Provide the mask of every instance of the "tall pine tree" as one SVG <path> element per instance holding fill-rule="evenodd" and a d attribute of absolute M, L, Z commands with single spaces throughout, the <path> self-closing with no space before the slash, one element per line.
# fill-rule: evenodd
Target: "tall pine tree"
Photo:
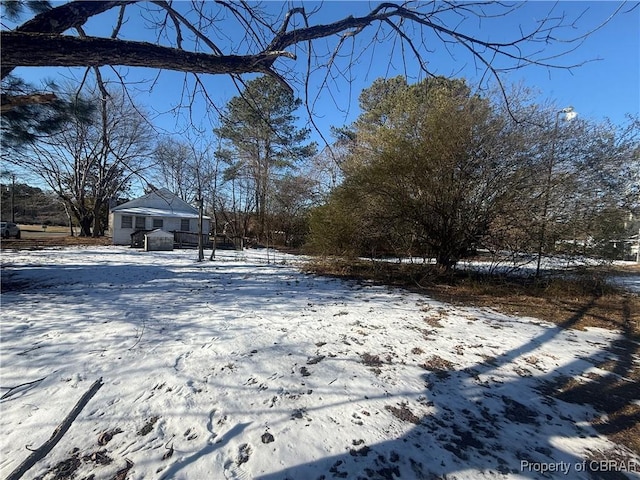
<path fill-rule="evenodd" d="M 297 163 L 315 153 L 315 143 L 305 143 L 309 136 L 309 130 L 297 128 L 295 110 L 301 105 L 301 101 L 279 83 L 270 77 L 260 77 L 247 83 L 244 93 L 231 99 L 221 120 L 221 126 L 213 131 L 220 137 L 227 152 L 224 157 L 229 159 L 230 165 L 229 171 L 250 181 L 254 203 L 256 219 L 256 235 L 259 241 L 264 241 L 267 230 L 267 221 L 269 213 L 268 201 L 273 185 L 274 176 L 294 168 Z"/>

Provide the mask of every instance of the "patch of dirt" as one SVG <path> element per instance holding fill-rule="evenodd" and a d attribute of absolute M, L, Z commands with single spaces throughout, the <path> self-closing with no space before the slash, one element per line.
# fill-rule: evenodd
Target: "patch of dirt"
<path fill-rule="evenodd" d="M 373 355 L 369 353 L 365 353 L 361 355 L 362 362 L 369 367 L 373 367 L 377 368 L 383 365 L 385 363 L 380 358 L 378 355 Z"/>
<path fill-rule="evenodd" d="M 327 357 L 324 355 L 319 355 L 308 359 L 307 362 L 308 365 L 313 365 L 318 363 L 325 359 Z"/>
<path fill-rule="evenodd" d="M 441 372 L 445 372 L 450 371 L 456 369 L 453 363 L 437 355 L 432 355 L 421 365 L 420 365 L 423 369 L 431 371 L 436 373 Z"/>
<path fill-rule="evenodd" d="M 424 320 L 429 326 L 436 328 L 443 328 L 443 326 L 440 322 L 439 319 L 431 317 L 425 317 Z"/>
<path fill-rule="evenodd" d="M 112 463 L 113 459 L 107 455 L 106 450 L 100 450 L 83 456 L 83 461 L 88 462 L 92 462 L 99 465 L 108 465 Z"/>
<path fill-rule="evenodd" d="M 538 413 L 524 405 L 508 397 L 503 396 L 502 399 L 505 406 L 504 414 L 505 418 L 513 422 L 524 424 L 529 424 L 538 425 L 539 423 L 537 419 Z"/>
<path fill-rule="evenodd" d="M 159 419 L 161 417 L 157 416 L 152 416 L 145 424 L 137 433 L 138 436 L 146 436 L 152 431 L 155 424 Z"/>
<path fill-rule="evenodd" d="M 275 440 L 274 436 L 270 433 L 268 432 L 266 432 L 262 435 L 261 440 L 263 444 L 273 443 Z"/>
<path fill-rule="evenodd" d="M 471 432 L 462 430 L 456 426 L 453 426 L 453 432 L 457 438 L 454 442 L 444 444 L 443 447 L 455 455 L 462 460 L 467 461 L 469 460 L 469 455 L 465 452 L 469 448 L 474 448 L 481 451 L 484 447 L 483 443 L 476 439 L 476 436 Z"/>
<path fill-rule="evenodd" d="M 238 455 L 235 463 L 239 466 L 249 461 L 250 456 L 252 452 L 250 445 L 246 444 L 242 444 L 241 446 L 240 444 Z"/>
<path fill-rule="evenodd" d="M 54 480 L 64 480 L 76 478 L 76 471 L 81 467 L 83 463 L 90 463 L 95 466 L 102 465 L 110 465 L 114 460 L 108 455 L 105 450 L 99 450 L 80 457 L 80 449 L 76 447 L 70 457 L 57 463 L 42 475 L 33 479 L 40 480 L 47 478 Z"/>
<path fill-rule="evenodd" d="M 79 456 L 75 455 L 60 462 L 53 467 L 50 472 L 53 474 L 53 480 L 59 480 L 71 478 L 75 477 L 75 471 L 80 467 L 82 463 L 78 457 Z"/>
<path fill-rule="evenodd" d="M 305 417 L 306 413 L 306 409 L 304 408 L 298 408 L 293 411 L 291 415 L 291 419 L 302 419 Z"/>
<path fill-rule="evenodd" d="M 351 456 L 360 456 L 365 457 L 370 453 L 371 449 L 371 448 L 366 445 L 358 449 L 350 449 L 349 452 Z"/>
<path fill-rule="evenodd" d="M 388 405 L 384 408 L 389 411 L 395 417 L 403 421 L 412 423 L 417 425 L 421 423 L 420 418 L 413 413 L 409 408 L 405 402 L 398 404 L 398 407 Z"/>

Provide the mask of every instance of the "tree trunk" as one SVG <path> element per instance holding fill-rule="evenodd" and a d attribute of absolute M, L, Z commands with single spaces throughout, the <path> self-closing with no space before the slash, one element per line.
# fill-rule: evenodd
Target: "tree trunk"
<path fill-rule="evenodd" d="M 78 219 L 80 226 L 80 235 L 78 236 L 85 237 L 91 237 L 92 233 L 91 231 L 91 227 L 93 222 L 93 218 L 90 216 L 84 216 Z"/>
<path fill-rule="evenodd" d="M 99 237 L 104 236 L 108 223 L 108 210 L 105 205 L 102 201 L 96 201 L 92 214 L 93 220 L 92 236 L 95 238 Z"/>
<path fill-rule="evenodd" d="M 448 252 L 440 252 L 436 257 L 436 262 L 437 266 L 445 271 L 448 271 L 452 269 L 456 262 L 451 256 Z"/>

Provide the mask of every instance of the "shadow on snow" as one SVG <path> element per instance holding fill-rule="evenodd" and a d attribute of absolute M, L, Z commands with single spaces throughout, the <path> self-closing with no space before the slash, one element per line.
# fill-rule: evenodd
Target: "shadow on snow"
<path fill-rule="evenodd" d="M 354 478 L 371 480 L 400 478 L 433 479 L 459 475 L 462 479 L 471 476 L 515 474 L 530 478 L 547 478 L 537 470 L 541 467 L 567 469 L 568 478 L 627 478 L 622 472 L 598 471 L 599 464 L 571 454 L 565 443 L 578 444 L 582 441 L 598 435 L 590 423 L 594 413 L 589 407 L 576 407 L 565 402 L 580 403 L 594 383 L 584 383 L 559 392 L 567 381 L 602 363 L 608 352 L 604 350 L 593 356 L 580 358 L 534 379 L 524 371 L 505 381 L 496 378 L 495 372 L 508 367 L 516 359 L 532 352 L 578 322 L 594 304 L 588 304 L 558 327 L 548 328 L 531 340 L 498 356 L 461 370 L 441 369 L 423 373 L 424 391 L 416 404 L 394 402 L 391 395 L 383 413 L 394 416 L 400 425 L 413 424 L 401 437 L 368 445 L 361 438 L 354 438 L 343 454 L 326 457 L 261 476 L 261 480 Z M 308 291 L 311 276 L 298 277 L 298 282 L 285 276 L 274 281 L 274 273 L 234 265 L 234 271 L 227 273 L 223 264 L 194 271 L 193 266 L 85 265 L 68 265 L 11 269 L 3 280 L 3 291 L 12 292 L 6 303 L 28 301 L 30 295 L 60 295 L 60 304 L 74 309 L 70 297 L 83 294 L 95 297 L 91 312 L 77 306 L 80 319 L 101 309 L 109 310 L 104 321 L 126 321 L 139 326 L 143 323 L 156 334 L 165 334 L 171 340 L 185 335 L 212 335 L 211 329 L 205 330 L 199 322 L 174 321 L 172 316 L 183 308 L 179 305 L 162 305 L 162 309 L 154 309 L 163 291 L 180 292 L 206 307 L 202 314 L 240 315 L 272 308 L 263 295 L 267 288 L 281 312 L 296 312 L 304 304 L 321 304 L 332 297 L 330 290 Z M 637 384 L 620 385 L 612 382 L 613 375 L 595 381 L 605 400 L 596 406 L 602 412 L 613 413 L 626 407 L 614 399 L 637 394 Z M 162 474 L 162 478 L 170 478 L 198 459 L 210 454 L 244 431 L 248 424 L 241 422 L 214 443 L 210 443 L 192 455 L 173 463 Z M 613 344 L 607 348 L 624 347 L 611 370 L 616 376 L 623 377 L 632 370 L 637 347 Z M 613 434 L 627 422 L 638 422 L 638 415 L 624 416 L 616 423 L 603 425 L 601 432 Z M 62 346 L 67 361 L 73 361 L 73 345 Z M 223 334 L 238 335 L 237 324 Z M 431 413 L 424 415 L 414 414 L 418 407 Z M 138 316 L 127 315 L 134 303 Z M 12 326 L 7 326 L 2 333 L 10 336 Z M 109 283 L 95 282 L 97 278 L 109 278 Z M 593 459 L 598 459 L 603 452 L 593 452 Z M 37 333 L 38 326 L 33 325 L 29 332 Z M 547 473 L 554 478 L 564 472 Z M 331 436 L 331 427 L 327 426 L 327 436 Z"/>

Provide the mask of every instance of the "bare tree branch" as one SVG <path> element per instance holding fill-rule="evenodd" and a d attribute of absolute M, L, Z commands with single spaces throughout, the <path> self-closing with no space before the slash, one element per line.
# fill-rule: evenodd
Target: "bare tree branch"
<path fill-rule="evenodd" d="M 117 38 L 118 35 L 124 23 L 124 15 L 126 8 L 126 4 L 125 6 L 124 4 L 120 6 L 119 14 L 117 23 L 113 30 L 111 37 L 113 39 Z"/>
<path fill-rule="evenodd" d="M 600 28 L 624 9 L 621 3 L 602 23 L 587 31 L 577 29 L 575 23 L 581 18 L 569 19 L 563 14 L 555 14 L 556 5 L 549 6 L 547 15 L 532 21 L 513 35 L 505 34 L 494 40 L 477 33 L 477 23 L 499 19 L 507 21 L 522 5 L 477 0 L 470 2 L 382 2 L 361 16 L 350 15 L 326 24 L 312 24 L 310 19 L 322 6 L 307 12 L 306 5 L 283 7 L 279 13 L 245 1 L 217 0 L 213 2 L 193 1 L 189 4 L 162 0 L 113 0 L 69 2 L 38 15 L 12 31 L 1 31 L 1 74 L 3 79 L 17 66 L 85 67 L 114 66 L 145 67 L 196 74 L 229 75 L 237 82 L 239 75 L 257 73 L 269 75 L 291 90 L 295 83 L 304 84 L 305 96 L 308 102 L 311 73 L 323 68 L 325 72 L 319 88 L 324 91 L 330 83 L 343 78 L 349 85 L 353 80 L 348 67 L 339 62 L 342 48 L 353 39 L 351 57 L 357 59 L 365 50 L 372 52 L 377 44 L 389 41 L 398 42 L 401 52 L 398 61 L 408 66 L 407 57 L 415 58 L 421 71 L 432 77 L 437 73 L 428 70 L 428 56 L 438 45 L 453 54 L 454 45 L 468 52 L 479 71 L 501 83 L 500 73 L 533 65 L 551 68 L 572 68 L 581 64 L 563 65 L 558 61 L 579 46 L 589 34 Z M 158 35 L 155 44 L 118 38 L 124 22 L 124 10 L 144 3 L 159 7 L 142 11 Z M 111 38 L 77 37 L 65 34 L 69 29 L 82 27 L 89 19 L 117 7 L 119 11 Z M 306 57 L 306 71 L 301 73 L 292 61 L 303 50 Z M 365 30 L 371 32 L 363 51 L 356 51 L 355 37 L 361 38 Z M 322 55 L 313 49 L 319 39 L 327 39 L 327 50 Z M 567 39 L 560 36 L 563 31 L 571 32 Z M 560 48 L 548 50 L 550 43 Z"/>
<path fill-rule="evenodd" d="M 196 27 L 176 11 L 164 0 L 153 1 L 153 3 L 168 11 L 176 24 L 177 32 L 179 23 L 180 22 L 185 25 L 195 36 L 201 40 L 217 55 L 222 55 L 222 51 L 207 37 L 200 32 L 197 27 Z M 181 40 L 178 40 L 179 48 L 181 48 L 180 46 Z"/>
<path fill-rule="evenodd" d="M 46 377 L 46 376 L 36 380 L 24 383 L 10 387 L 0 387 L 8 391 L 0 397 L 0 401 L 10 397 L 14 395 L 16 391 L 20 391 L 24 387 L 28 387 L 34 385 L 43 381 Z M 33 349 L 40 347 L 34 347 Z"/>
<path fill-rule="evenodd" d="M 53 66 L 120 65 L 143 66 L 216 74 L 265 73 L 273 74 L 272 65 L 277 58 L 286 57 L 294 60 L 296 55 L 286 50 L 295 45 L 339 34 L 346 36 L 355 35 L 375 23 L 386 23 L 407 43 L 424 68 L 424 63 L 419 50 L 403 27 L 403 22 L 428 29 L 438 34 L 443 42 L 463 44 L 485 63 L 495 56 L 512 60 L 517 68 L 532 64 L 549 66 L 548 61 L 556 57 L 537 59 L 523 53 L 518 46 L 531 42 L 568 42 L 556 38 L 553 34 L 557 29 L 567 25 L 563 18 L 547 17 L 522 34 L 508 41 L 490 41 L 465 33 L 459 28 L 445 26 L 438 16 L 448 11 L 485 18 L 492 16 L 484 13 L 485 2 L 447 6 L 432 10 L 418 6 L 413 8 L 389 2 L 381 3 L 368 14 L 360 17 L 350 16 L 325 25 L 310 25 L 306 20 L 303 27 L 289 29 L 293 15 L 302 14 L 305 19 L 304 7 L 295 7 L 286 12 L 280 27 L 262 50 L 242 55 L 227 55 L 203 32 L 164 0 L 156 0 L 151 2 L 165 10 L 173 21 L 179 49 L 182 43 L 180 25 L 184 26 L 213 51 L 213 55 L 206 55 L 201 52 L 186 52 L 180 57 L 172 48 L 144 43 L 113 39 L 112 43 L 96 38 L 88 38 L 84 43 L 60 36 L 65 30 L 82 25 L 91 17 L 117 6 L 123 7 L 135 2 L 131 0 L 116 1 L 72 2 L 43 13 L 11 32 L 2 32 L 2 78 L 16 66 Z M 262 44 L 261 32 L 255 29 L 250 20 L 261 25 L 267 25 L 253 6 L 242 3 L 235 5 L 225 1 L 218 0 L 216 4 L 229 11 L 245 29 L 254 46 Z M 137 52 L 142 46 L 150 50 L 150 59 L 146 64 Z M 40 45 L 46 55 L 23 55 L 26 50 L 35 53 Z M 54 36 L 25 37 L 25 33 L 50 34 Z M 587 33 L 568 40 L 572 44 L 585 37 Z M 122 18 L 122 12 L 114 32 L 118 31 Z M 162 54 L 168 57 L 163 61 L 157 61 Z M 21 49 L 17 43 L 26 42 Z M 63 56 L 59 53 L 61 48 L 65 48 Z M 173 61 L 167 59 L 172 56 L 178 57 Z M 505 9 L 502 16 L 511 10 Z M 620 6 L 612 15 L 621 10 Z"/>
<path fill-rule="evenodd" d="M 222 74 L 269 73 L 273 63 L 278 57 L 296 58 L 292 53 L 285 51 L 273 51 L 252 55 L 241 56 L 229 55 L 220 57 L 202 53 L 191 52 L 155 45 L 150 43 L 127 41 L 94 37 L 81 38 L 68 36 L 12 32 L 1 32 L 2 52 L 2 63 L 6 65 L 37 66 L 60 66 L 67 67 L 88 66 L 121 65 L 158 68 L 193 73 Z"/>
<path fill-rule="evenodd" d="M 33 452 L 12 472 L 8 475 L 6 480 L 18 480 L 31 468 L 40 460 L 48 454 L 63 437 L 82 410 L 103 385 L 101 378 L 94 382 L 78 401 L 69 413 L 54 431 L 50 438 L 46 442 Z"/>
<path fill-rule="evenodd" d="M 16 31 L 60 34 L 71 28 L 84 25 L 89 18 L 109 10 L 115 7 L 134 3 L 138 0 L 116 0 L 112 1 L 102 1 L 88 2 L 84 1 L 70 2 L 40 14 L 18 27 Z"/>
<path fill-rule="evenodd" d="M 65 31 L 76 26 L 82 26 L 89 18 L 109 10 L 116 6 L 129 4 L 134 2 L 131 0 L 117 0 L 113 1 L 81 2 L 71 2 L 45 12 L 38 15 L 18 27 L 15 31 L 24 33 L 31 32 L 57 34 L 61 34 Z M 20 63 L 13 65 L 5 62 L 3 56 L 2 61 L 1 75 L 0 78 L 5 78 Z M 4 45 L 2 51 L 6 51 Z"/>

